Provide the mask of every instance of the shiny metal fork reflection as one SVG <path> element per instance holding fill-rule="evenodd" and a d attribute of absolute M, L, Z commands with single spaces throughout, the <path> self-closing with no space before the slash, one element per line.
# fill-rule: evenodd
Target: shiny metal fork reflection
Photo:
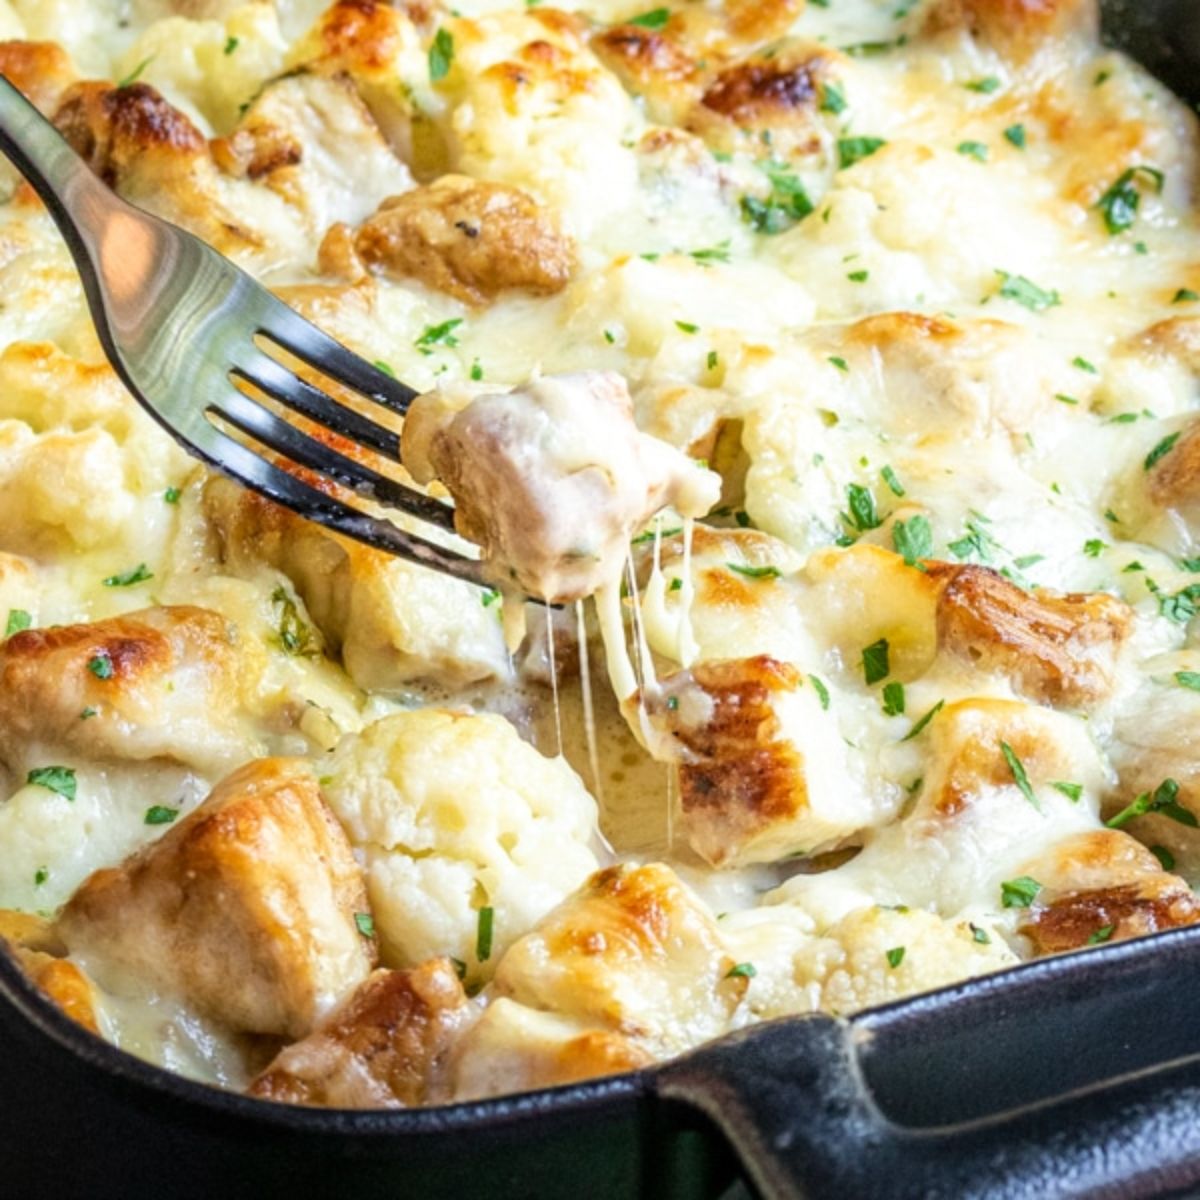
<path fill-rule="evenodd" d="M 450 507 L 341 453 L 281 417 L 237 385 L 240 380 L 322 428 L 398 462 L 400 441 L 396 432 L 331 397 L 264 352 L 254 339 L 268 342 L 392 414 L 404 414 L 415 393 L 309 323 L 212 248 L 189 233 L 129 205 L 104 185 L 21 93 L 0 74 L 0 148 L 29 181 L 52 214 L 77 265 L 96 328 L 107 357 L 134 397 L 189 453 L 255 491 L 319 523 L 376 548 L 475 583 L 481 582 L 479 562 L 353 506 L 344 496 L 330 494 L 263 455 L 279 456 L 369 499 L 400 510 L 446 531 L 454 528 Z M 235 439 L 227 429 L 237 429 L 253 446 Z"/>

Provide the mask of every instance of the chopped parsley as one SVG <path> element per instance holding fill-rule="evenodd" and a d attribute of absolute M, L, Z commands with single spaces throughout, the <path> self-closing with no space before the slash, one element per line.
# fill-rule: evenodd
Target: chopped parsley
<path fill-rule="evenodd" d="M 1099 539 L 1094 538 L 1086 541 L 1083 547 L 1083 552 L 1087 557 L 1096 558 L 1100 556 L 1108 547 L 1107 543 Z"/>
<path fill-rule="evenodd" d="M 840 138 L 837 142 L 838 161 L 840 169 L 846 169 L 874 154 L 886 144 L 886 140 L 878 137 L 860 137 Z"/>
<path fill-rule="evenodd" d="M 991 563 L 994 551 L 1000 549 L 998 544 L 980 525 L 973 521 L 967 521 L 966 526 L 967 532 L 963 537 L 948 544 L 948 550 L 961 561 L 975 560 L 984 563 Z"/>
<path fill-rule="evenodd" d="M 240 43 L 236 36 L 229 36 L 226 41 L 223 52 L 226 56 L 232 55 L 237 49 Z"/>
<path fill-rule="evenodd" d="M 866 532 L 880 526 L 881 522 L 878 516 L 873 495 L 869 489 L 861 485 L 852 483 L 847 488 L 847 503 L 850 514 L 845 518 L 858 532 Z"/>
<path fill-rule="evenodd" d="M 163 494 L 163 499 L 165 503 L 173 505 L 178 503 L 181 497 L 181 489 L 172 485 L 166 489 Z"/>
<path fill-rule="evenodd" d="M 99 709 L 90 705 L 85 707 L 80 711 L 79 718 L 81 721 L 91 719 L 98 715 Z"/>
<path fill-rule="evenodd" d="M 112 575 L 103 580 L 104 586 L 111 588 L 132 586 L 153 578 L 153 574 L 144 562 L 125 572 Z"/>
<path fill-rule="evenodd" d="M 431 353 L 431 347 L 438 345 L 453 347 L 458 346 L 458 340 L 454 331 L 463 324 L 463 318 L 453 318 L 436 325 L 427 326 L 421 335 L 415 340 L 414 345 L 423 353 Z"/>
<path fill-rule="evenodd" d="M 1179 671 L 1174 674 L 1175 681 L 1181 686 L 1191 690 L 1200 691 L 1200 673 L 1188 671 Z"/>
<path fill-rule="evenodd" d="M 1094 375 L 1099 373 L 1097 368 L 1089 361 L 1080 356 L 1076 356 L 1072 362 L 1073 366 L 1081 370 Z"/>
<path fill-rule="evenodd" d="M 1200 827 L 1200 823 L 1192 812 L 1178 803 L 1179 784 L 1173 779 L 1167 778 L 1152 793 L 1142 793 L 1131 803 L 1106 822 L 1107 828 L 1120 828 L 1136 817 L 1150 813 L 1158 813 L 1182 825 L 1193 828 Z"/>
<path fill-rule="evenodd" d="M 1175 868 L 1176 862 L 1174 856 L 1166 847 L 1159 845 L 1154 845 L 1149 847 L 1150 851 L 1155 855 L 1163 869 L 1167 871 L 1171 871 Z"/>
<path fill-rule="evenodd" d="M 1186 302 L 1193 302 L 1200 301 L 1200 293 L 1188 288 L 1179 288 L 1173 296 L 1171 303 L 1176 304 Z"/>
<path fill-rule="evenodd" d="M 1018 149 L 1025 149 L 1027 144 L 1027 138 L 1025 125 L 1018 123 L 1010 126 L 1004 130 L 1003 135 L 1008 142 Z"/>
<path fill-rule="evenodd" d="M 643 13 L 629 19 L 628 24 L 654 30 L 662 29 L 669 21 L 671 14 L 669 8 L 661 7 Z"/>
<path fill-rule="evenodd" d="M 29 629 L 32 624 L 32 616 L 28 611 L 21 609 L 11 609 L 8 614 L 5 629 L 5 639 L 19 632 Z"/>
<path fill-rule="evenodd" d="M 1000 748 L 1015 782 L 1024 797 L 1036 810 L 1041 811 L 1041 806 L 1033 789 L 1024 766 L 1019 758 L 1007 742 L 1001 740 Z"/>
<path fill-rule="evenodd" d="M 693 323 L 687 322 L 680 320 L 676 320 L 674 325 L 681 331 L 687 334 L 696 334 L 699 330 L 699 326 Z"/>
<path fill-rule="evenodd" d="M 896 552 L 902 555 L 906 565 L 924 569 L 920 560 L 931 556 L 933 549 L 931 528 L 927 518 L 918 514 L 906 521 L 896 521 L 892 527 L 893 544 Z"/>
<path fill-rule="evenodd" d="M 397 378 L 395 370 L 386 361 L 380 360 L 375 360 L 372 365 L 379 371 L 393 379 Z"/>
<path fill-rule="evenodd" d="M 904 960 L 906 949 L 904 946 L 897 946 L 886 951 L 886 959 L 890 968 L 895 969 L 899 967 Z"/>
<path fill-rule="evenodd" d="M 375 937 L 375 926 L 373 915 L 368 912 L 355 912 L 354 919 L 357 930 L 362 936 L 369 939 Z"/>
<path fill-rule="evenodd" d="M 1068 798 L 1071 802 L 1078 802 L 1083 794 L 1083 786 L 1077 783 L 1065 781 L 1052 781 L 1051 786 L 1056 790 Z"/>
<path fill-rule="evenodd" d="M 834 367 L 843 372 L 849 372 L 849 367 L 845 359 L 840 356 L 829 356 L 828 360 Z"/>
<path fill-rule="evenodd" d="M 1029 908 L 1043 888 L 1039 882 L 1027 875 L 1001 882 L 1001 898 L 1002 906 L 1006 908 Z"/>
<path fill-rule="evenodd" d="M 813 212 L 814 206 L 800 179 L 784 167 L 773 161 L 764 169 L 772 188 L 765 199 L 747 195 L 742 197 L 740 204 L 743 217 L 758 233 L 772 235 L 784 232 Z"/>
<path fill-rule="evenodd" d="M 276 610 L 277 626 L 277 644 L 286 654 L 296 657 L 316 657 L 317 647 L 311 629 L 299 614 L 296 603 L 283 586 L 279 586 L 273 592 L 271 597 L 272 603 Z"/>
<path fill-rule="evenodd" d="M 1144 459 L 1144 470 L 1149 471 L 1164 457 L 1169 453 L 1181 436 L 1181 432 L 1177 431 L 1161 439 Z"/>
<path fill-rule="evenodd" d="M 453 38 L 449 31 L 443 28 L 439 28 L 430 47 L 428 54 L 429 75 L 431 82 L 436 83 L 445 78 L 448 74 L 454 58 L 454 45 Z"/>
<path fill-rule="evenodd" d="M 893 469 L 890 465 L 885 465 L 881 470 L 881 476 L 888 487 L 897 497 L 902 497 L 906 495 L 905 489 L 901 484 Z"/>
<path fill-rule="evenodd" d="M 132 71 L 117 83 L 117 89 L 123 89 L 131 86 L 139 80 L 146 69 L 157 55 L 152 54 L 140 61 Z"/>
<path fill-rule="evenodd" d="M 883 698 L 882 707 L 885 715 L 892 716 L 904 714 L 906 701 L 904 685 L 896 681 L 886 683 L 883 689 Z"/>
<path fill-rule="evenodd" d="M 472 363 L 469 372 L 470 379 L 477 382 L 482 380 L 484 376 L 484 372 L 480 362 L 477 357 Z"/>
<path fill-rule="evenodd" d="M 1038 312 L 1061 304 L 1061 297 L 1056 290 L 1047 291 L 1022 275 L 1012 275 L 1002 270 L 996 270 L 1002 281 L 998 294 L 1003 298 L 1011 300 L 1022 305 L 1031 311 Z"/>
<path fill-rule="evenodd" d="M 770 565 L 760 566 L 753 566 L 731 562 L 727 562 L 725 567 L 738 574 L 751 579 L 775 579 L 780 577 L 781 573 L 778 568 Z"/>
<path fill-rule="evenodd" d="M 818 676 L 811 674 L 808 677 L 816 692 L 822 709 L 828 711 L 830 704 L 830 694 L 826 685 Z"/>
<path fill-rule="evenodd" d="M 715 370 L 720 362 L 717 350 L 710 350 L 706 357 L 706 366 L 709 371 Z"/>
<path fill-rule="evenodd" d="M 35 871 L 34 878 L 35 886 L 41 886 L 45 884 L 49 876 L 48 867 L 42 866 Z"/>
<path fill-rule="evenodd" d="M 704 248 L 689 252 L 691 258 L 696 262 L 702 265 L 708 266 L 714 263 L 729 263 L 731 259 L 730 248 L 730 239 L 725 239 L 714 247 Z"/>
<path fill-rule="evenodd" d="M 1115 930 L 1115 926 L 1111 924 L 1100 927 L 1087 938 L 1087 945 L 1093 945 L 1100 944 L 1109 940 L 1112 936 Z"/>
<path fill-rule="evenodd" d="M 861 653 L 861 661 L 865 682 L 869 686 L 887 677 L 890 672 L 889 651 L 889 644 L 887 638 L 882 638 L 868 646 L 864 647 Z"/>
<path fill-rule="evenodd" d="M 489 607 L 500 600 L 500 592 L 491 588 L 483 588 L 481 592 L 481 603 L 484 608 Z"/>
<path fill-rule="evenodd" d="M 89 672 L 99 679 L 104 680 L 111 679 L 114 673 L 113 663 L 107 653 L 103 652 L 91 657 L 86 665 Z"/>
<path fill-rule="evenodd" d="M 986 144 L 976 141 L 963 141 L 955 148 L 960 155 L 972 158 L 980 162 L 986 162 L 988 158 L 988 148 Z"/>
<path fill-rule="evenodd" d="M 30 770 L 26 779 L 27 785 L 39 786 L 55 793 L 70 801 L 75 801 L 77 792 L 76 770 L 63 766 L 49 766 Z"/>
<path fill-rule="evenodd" d="M 972 940 L 976 943 L 983 945 L 987 945 L 991 943 L 991 938 L 985 930 L 971 923 L 969 925 L 972 935 Z"/>
<path fill-rule="evenodd" d="M 832 82 L 825 82 L 821 88 L 820 110 L 835 115 L 839 114 L 847 108 L 847 102 L 843 91 L 840 86 Z"/>
<path fill-rule="evenodd" d="M 490 958 L 493 946 L 494 910 L 493 906 L 484 906 L 479 909 L 476 942 L 476 957 L 479 963 L 485 962 Z"/>
<path fill-rule="evenodd" d="M 741 962 L 732 967 L 726 974 L 725 978 L 752 978 L 756 976 L 757 971 L 754 965 L 749 962 Z"/>
<path fill-rule="evenodd" d="M 1105 192 L 1095 206 L 1101 213 L 1106 227 L 1110 235 L 1116 235 L 1130 228 L 1136 219 L 1141 197 L 1137 184 L 1141 175 L 1149 180 L 1158 194 L 1162 192 L 1164 181 L 1163 173 L 1155 168 L 1144 166 L 1135 166 L 1124 171 L 1119 177 Z"/>
<path fill-rule="evenodd" d="M 963 86 L 967 89 L 981 94 L 991 94 L 998 90 L 1001 86 L 1001 82 L 996 76 L 988 76 L 968 82 Z"/>
<path fill-rule="evenodd" d="M 869 271 L 865 269 L 861 269 L 847 273 L 847 279 L 852 282 L 860 283 L 865 282 L 869 279 Z"/>
<path fill-rule="evenodd" d="M 151 826 L 158 826 L 172 823 L 179 817 L 179 810 L 169 807 L 155 804 L 147 809 L 144 816 L 144 824 Z"/>
<path fill-rule="evenodd" d="M 919 736 L 942 709 L 945 704 L 945 699 L 940 700 L 920 718 L 910 731 L 900 740 L 904 742 L 912 740 Z"/>

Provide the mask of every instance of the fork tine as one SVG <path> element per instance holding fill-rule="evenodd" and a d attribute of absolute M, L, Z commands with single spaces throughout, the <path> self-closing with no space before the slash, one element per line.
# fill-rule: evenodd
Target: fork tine
<path fill-rule="evenodd" d="M 453 530 L 453 510 L 438 500 L 389 479 L 303 433 L 252 399 L 231 386 L 209 407 L 233 425 L 269 448 L 285 455 L 297 463 L 355 489 L 368 489 L 371 498 L 392 506 L 446 530 Z"/>
<path fill-rule="evenodd" d="M 249 488 L 313 521 L 374 548 L 450 575 L 479 587 L 487 587 L 479 561 L 407 532 L 390 522 L 357 510 L 283 470 L 210 424 L 203 438 L 194 444 L 193 449 L 213 467 Z"/>
<path fill-rule="evenodd" d="M 376 450 L 394 461 L 400 461 L 400 439 L 398 434 L 359 414 L 301 378 L 266 354 L 256 351 L 245 361 L 236 363 L 232 370 L 234 374 L 262 390 L 276 400 L 333 432 Z"/>
<path fill-rule="evenodd" d="M 325 373 L 395 412 L 405 413 L 417 392 L 390 375 L 362 359 L 277 299 L 274 304 L 259 314 L 258 334 L 271 340 L 315 369 Z"/>

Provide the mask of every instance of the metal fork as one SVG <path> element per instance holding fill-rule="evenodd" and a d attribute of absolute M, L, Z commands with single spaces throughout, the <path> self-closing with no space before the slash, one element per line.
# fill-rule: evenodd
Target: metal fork
<path fill-rule="evenodd" d="M 109 361 L 133 396 L 189 453 L 247 487 L 305 517 L 373 547 L 473 583 L 482 584 L 479 562 L 398 527 L 310 484 L 263 455 L 269 451 L 373 500 L 448 531 L 453 530 L 453 508 L 378 472 L 316 439 L 236 387 L 241 380 L 317 425 L 398 462 L 399 435 L 334 399 L 258 348 L 254 337 L 262 338 L 393 415 L 405 413 L 416 392 L 354 354 L 293 311 L 226 258 L 194 236 L 125 202 L 99 180 L 52 126 L 7 79 L 0 75 L 0 149 L 30 182 L 55 220 L 77 265 L 99 338 Z M 213 420 L 238 430 L 263 450 L 241 444 Z"/>

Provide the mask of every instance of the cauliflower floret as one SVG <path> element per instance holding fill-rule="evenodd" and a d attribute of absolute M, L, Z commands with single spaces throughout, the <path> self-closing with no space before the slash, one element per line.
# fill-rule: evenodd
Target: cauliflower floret
<path fill-rule="evenodd" d="M 907 910 L 872 907 L 851 912 L 798 956 L 795 966 L 797 983 L 817 985 L 821 1010 L 842 1015 L 1012 965 L 1020 961 L 997 934 L 965 920 L 949 921 L 922 910 Z"/>
<path fill-rule="evenodd" d="M 404 967 L 444 954 L 465 963 L 469 981 L 487 979 L 503 951 L 581 884 L 599 865 L 590 844 L 596 830 L 597 806 L 564 760 L 543 758 L 499 716 L 426 709 L 388 717 L 343 740 L 323 778 L 324 793 L 364 863 L 385 965 Z"/>

